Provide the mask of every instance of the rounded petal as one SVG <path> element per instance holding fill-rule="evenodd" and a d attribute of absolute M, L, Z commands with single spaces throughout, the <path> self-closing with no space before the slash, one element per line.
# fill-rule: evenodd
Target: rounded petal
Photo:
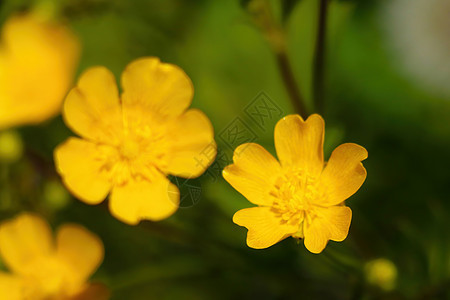
<path fill-rule="evenodd" d="M 60 174 L 65 185 L 76 197 L 88 204 L 97 204 L 103 201 L 111 189 L 112 185 L 107 175 L 102 171 L 103 163 L 98 157 L 98 150 L 95 144 L 87 141 L 76 138 L 69 138 L 67 141 L 57 147 L 55 151 L 55 162 L 58 173 Z"/>
<path fill-rule="evenodd" d="M 97 269 L 103 260 L 104 254 L 104 249 L 103 244 L 99 237 L 92 233 L 82 226 L 75 224 L 64 224 L 58 231 L 56 237 L 56 256 L 69 267 L 71 284 L 84 284 L 87 280 Z"/>
<path fill-rule="evenodd" d="M 317 176 L 322 171 L 323 165 L 323 150 L 324 128 L 324 122 L 321 116 L 313 114 L 305 121 L 298 115 L 290 115 L 285 117 L 278 122 L 275 128 L 275 132 L 274 136 L 276 149 L 278 157 L 282 165 L 288 167 L 295 167 L 307 170 L 313 176 Z"/>
<path fill-rule="evenodd" d="M 252 248 L 257 249 L 262 249 L 267 248 L 273 245 L 298 231 L 298 225 L 289 224 L 277 217 L 270 207 L 254 207 L 240 210 L 233 215 L 233 222 L 240 226 L 244 226 L 248 229 L 247 240 L 247 245 Z"/>
<path fill-rule="evenodd" d="M 145 219 L 157 221 L 170 217 L 178 208 L 179 204 L 179 193 L 178 188 L 174 185 L 166 178 L 162 176 L 151 182 L 144 180 L 137 181 L 132 180 L 121 186 L 114 187 L 110 196 L 109 205 L 111 214 L 120 220 L 131 225 L 136 225 L 140 220 Z"/>
<path fill-rule="evenodd" d="M 318 190 L 322 197 L 317 197 L 321 201 L 320 205 L 329 206 L 339 204 L 354 194 L 361 186 L 366 179 L 367 173 L 361 161 L 367 158 L 368 154 L 366 149 L 356 144 L 349 143 L 341 145 L 334 150 L 324 170 L 320 177 Z"/>
<path fill-rule="evenodd" d="M 2 223 L 0 227 L 0 254 L 6 266 L 15 273 L 20 274 L 27 274 L 31 263 L 37 259 L 50 254 L 53 250 L 53 241 L 51 229 L 45 220 L 36 215 L 29 213 L 23 213 L 15 218 Z"/>
<path fill-rule="evenodd" d="M 159 58 L 153 57 L 147 57 L 135 60 L 128 65 L 122 74 L 121 81 L 123 89 L 123 93 L 122 98 L 124 110 L 128 107 L 140 106 L 164 116 L 178 116 L 190 106 L 193 96 L 193 85 L 190 79 L 182 69 L 174 65 L 160 62 Z"/>
<path fill-rule="evenodd" d="M 304 243 L 306 248 L 311 252 L 316 254 L 322 252 L 329 240 L 338 241 L 342 241 L 347 237 L 352 217 L 352 212 L 350 208 L 345 206 L 333 206 L 335 207 L 322 208 L 318 211 L 318 215 L 313 219 L 311 223 L 305 222 L 303 227 L 304 233 Z"/>
<path fill-rule="evenodd" d="M 76 87 L 71 90 L 65 101 L 63 113 L 66 124 L 76 133 L 85 138 L 95 141 L 105 141 L 109 143 L 116 139 L 122 124 L 121 110 L 117 85 L 113 74 L 107 69 L 103 67 L 92 67 L 83 73 L 80 78 Z"/>
<path fill-rule="evenodd" d="M 175 120 L 168 131 L 169 135 L 167 138 L 170 144 L 169 162 L 165 170 L 166 172 L 179 177 L 191 178 L 200 176 L 214 160 L 217 152 L 214 140 L 214 131 L 211 122 L 204 113 L 196 109 L 190 109 Z"/>
<path fill-rule="evenodd" d="M 110 299 L 111 293 L 108 288 L 104 285 L 103 284 L 93 283 L 95 284 L 90 284 L 80 293 L 72 297 L 71 296 L 71 300 L 106 300 Z"/>
<path fill-rule="evenodd" d="M 274 183 L 274 178 L 281 170 L 279 163 L 273 156 L 260 145 L 252 143 L 249 143 L 238 146 L 235 150 L 233 158 L 234 164 L 227 166 L 223 171 L 223 178 L 229 183 L 239 192 L 251 202 L 258 205 L 271 205 L 273 200 L 270 195 L 270 191 Z"/>
<path fill-rule="evenodd" d="M 23 281 L 20 277 L 9 274 L 0 271 L 0 299 L 17 300 L 24 300 L 24 291 L 26 288 Z"/>

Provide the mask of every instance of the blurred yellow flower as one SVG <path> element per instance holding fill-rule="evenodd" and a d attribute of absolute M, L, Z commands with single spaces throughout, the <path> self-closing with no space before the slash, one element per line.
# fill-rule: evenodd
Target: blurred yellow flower
<path fill-rule="evenodd" d="M 160 62 L 158 58 L 141 58 L 130 63 L 122 74 L 121 80 L 123 91 L 120 99 L 114 76 L 109 70 L 103 67 L 94 67 L 86 71 L 81 77 L 77 86 L 71 90 L 64 104 L 63 115 L 68 126 L 83 138 L 70 138 L 55 150 L 55 159 L 58 171 L 61 175 L 66 186 L 75 196 L 89 204 L 97 204 L 103 201 L 110 191 L 109 207 L 112 214 L 120 220 L 129 224 L 137 224 L 142 218 L 156 221 L 169 217 L 177 210 L 179 203 L 179 189 L 167 179 L 166 174 L 189 178 L 201 175 L 212 161 L 214 157 L 203 163 L 199 163 L 198 157 L 205 148 L 213 145 L 215 151 L 213 128 L 208 118 L 198 109 L 189 109 L 193 95 L 193 86 L 188 76 L 177 66 Z"/>
<path fill-rule="evenodd" d="M 226 167 L 223 172 L 224 178 L 238 191 L 257 207 L 243 209 L 234 214 L 233 222 L 248 229 L 247 244 L 251 248 L 261 249 L 269 247 L 289 236 L 304 239 L 305 246 L 311 253 L 321 253 L 329 240 L 342 241 L 347 237 L 352 215 L 352 210 L 344 205 L 344 201 L 358 190 L 366 178 L 366 171 L 361 162 L 367 158 L 367 152 L 363 147 L 349 143 L 341 145 L 334 150 L 328 163 L 324 164 L 323 153 L 324 122 L 321 116 L 314 114 L 305 121 L 298 115 L 290 115 L 280 120 L 275 127 L 275 145 L 280 163 L 260 145 L 251 143 L 239 146 L 234 153 L 233 164 Z"/>
<path fill-rule="evenodd" d="M 387 259 L 383 258 L 379 258 L 370 261 L 366 264 L 364 269 L 367 281 L 373 285 L 377 286 L 384 290 L 389 291 L 393 290 L 395 288 L 398 274 L 397 268 L 393 262 Z"/>
<path fill-rule="evenodd" d="M 96 270 L 103 260 L 104 252 L 103 244 L 98 237 L 79 225 L 73 224 L 66 224 L 60 227 L 54 240 L 50 227 L 42 218 L 30 213 L 23 213 L 15 218 L 4 222 L 0 226 L 0 257 L 12 273 L 0 272 L 0 299 L 17 300 L 26 300 L 30 299 L 37 300 L 57 299 L 72 300 L 78 299 L 89 300 L 109 299 L 109 291 L 101 284 L 91 284 L 86 281 Z"/>
<path fill-rule="evenodd" d="M 79 43 L 73 34 L 65 27 L 60 24 L 52 23 L 41 18 L 36 13 L 11 17 L 3 26 L 0 47 L 0 129 L 25 124 L 32 124 L 41 122 L 55 115 L 59 112 L 64 97 L 70 86 L 78 59 L 79 51 Z"/>

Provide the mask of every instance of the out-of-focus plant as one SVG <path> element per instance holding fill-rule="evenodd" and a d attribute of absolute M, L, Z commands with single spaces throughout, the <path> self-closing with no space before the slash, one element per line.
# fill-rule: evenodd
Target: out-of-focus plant
<path fill-rule="evenodd" d="M 0 226 L 0 256 L 11 273 L 0 272 L 0 298 L 11 300 L 34 299 L 38 300 L 49 299 L 66 299 L 101 300 L 109 298 L 109 292 L 103 285 L 87 283 L 89 278 L 102 262 L 104 254 L 103 244 L 99 238 L 83 227 L 73 224 L 65 224 L 58 229 L 55 241 L 52 236 L 51 229 L 44 219 L 36 215 L 28 213 L 24 213 L 11 220 L 4 221 Z"/>
<path fill-rule="evenodd" d="M 29 13 L 12 16 L 3 24 L 0 47 L 0 129 L 26 124 L 36 124 L 54 116 L 59 113 L 63 99 L 70 86 L 77 65 L 80 48 L 78 39 L 74 35 L 67 27 L 60 23 L 51 19 L 42 9 Z"/>
<path fill-rule="evenodd" d="M 384 290 L 389 291 L 395 289 L 398 273 L 397 268 L 393 262 L 387 259 L 383 258 L 372 260 L 366 263 L 365 268 L 365 272 L 367 280 L 370 284 L 374 285 Z"/>
<path fill-rule="evenodd" d="M 306 119 L 309 111 L 305 101 L 304 97 L 299 88 L 294 75 L 288 53 L 285 29 L 274 15 L 272 8 L 268 0 L 251 0 L 249 1 L 243 1 L 246 7 L 254 24 L 261 30 L 272 50 L 275 56 L 281 77 L 295 109 L 302 117 Z M 294 4 L 289 5 L 289 9 L 293 9 Z M 287 8 L 284 12 L 286 18 Z"/>
<path fill-rule="evenodd" d="M 14 162 L 21 158 L 23 154 L 23 142 L 21 136 L 15 131 L 6 131 L 0 132 L 0 163 L 9 163 Z"/>

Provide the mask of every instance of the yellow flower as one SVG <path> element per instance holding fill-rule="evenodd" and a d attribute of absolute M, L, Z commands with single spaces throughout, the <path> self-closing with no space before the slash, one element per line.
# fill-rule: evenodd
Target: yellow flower
<path fill-rule="evenodd" d="M 231 185 L 257 207 L 242 209 L 234 215 L 233 222 L 248 229 L 247 242 L 249 247 L 260 249 L 269 247 L 289 236 L 303 238 L 306 248 L 313 253 L 320 253 L 325 247 L 328 240 L 343 241 L 348 233 L 352 212 L 343 202 L 358 190 L 366 178 L 366 171 L 361 162 L 367 158 L 367 152 L 363 147 L 350 143 L 341 145 L 334 150 L 328 163 L 324 163 L 323 154 L 324 120 L 318 115 L 311 115 L 306 122 L 298 115 L 289 115 L 278 122 L 275 128 L 275 145 L 280 163 L 260 145 L 251 143 L 241 145 L 234 151 L 233 164 L 224 169 L 223 176 Z"/>
<path fill-rule="evenodd" d="M 129 224 L 137 224 L 142 218 L 156 221 L 169 217 L 177 210 L 179 203 L 179 189 L 166 178 L 168 174 L 187 178 L 200 176 L 212 161 L 214 157 L 202 163 L 198 158 L 203 149 L 211 145 L 215 147 L 213 129 L 209 119 L 198 109 L 189 109 L 193 95 L 193 86 L 188 76 L 177 66 L 160 62 L 158 58 L 141 58 L 129 64 L 123 73 L 121 80 L 123 92 L 120 98 L 113 73 L 103 67 L 94 67 L 86 71 L 81 77 L 77 85 L 69 94 L 64 105 L 63 114 L 66 124 L 84 139 L 70 138 L 56 149 L 55 158 L 57 169 L 69 190 L 80 199 L 89 204 L 97 204 L 103 201 L 110 191 L 109 204 L 111 213 L 120 220 Z"/>
<path fill-rule="evenodd" d="M 103 260 L 104 250 L 101 240 L 86 229 L 76 224 L 66 224 L 60 227 L 54 240 L 50 227 L 42 218 L 30 213 L 23 213 L 14 219 L 3 222 L 0 226 L 0 256 L 11 273 L 0 272 L 0 299 L 17 300 L 46 300 L 50 299 L 59 300 L 73 300 L 77 299 L 92 300 L 109 299 L 109 292 L 102 284 L 91 284 L 86 281 L 94 273 Z"/>
<path fill-rule="evenodd" d="M 15 16 L 6 21 L 2 30 L 2 39 L 0 45 L 0 129 L 26 124 L 33 124 L 41 122 L 55 115 L 59 112 L 64 97 L 70 86 L 78 59 L 79 47 L 78 41 L 68 29 L 60 24 L 50 22 L 42 19 L 34 13 L 26 15 Z"/>
<path fill-rule="evenodd" d="M 398 275 L 397 267 L 393 262 L 387 259 L 383 258 L 379 258 L 367 262 L 364 269 L 367 281 L 373 285 L 377 286 L 386 291 L 390 291 L 395 288 Z"/>

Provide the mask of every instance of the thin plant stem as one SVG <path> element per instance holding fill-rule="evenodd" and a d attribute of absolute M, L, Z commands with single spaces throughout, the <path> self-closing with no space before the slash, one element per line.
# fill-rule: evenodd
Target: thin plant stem
<path fill-rule="evenodd" d="M 280 51 L 276 53 L 277 64 L 286 89 L 288 93 L 292 103 L 296 111 L 305 119 L 309 116 L 305 105 L 304 99 L 299 89 L 292 70 L 288 56 L 286 51 Z"/>
<path fill-rule="evenodd" d="M 275 56 L 278 68 L 287 92 L 296 112 L 306 119 L 308 114 L 304 99 L 296 81 L 287 52 L 286 39 L 284 29 L 274 18 L 269 1 L 265 0 L 252 0 L 247 7 L 254 22 L 260 29 L 269 43 Z"/>
<path fill-rule="evenodd" d="M 323 114 L 324 112 L 325 92 L 324 88 L 325 82 L 325 60 L 326 38 L 327 17 L 328 11 L 328 0 L 320 0 L 319 7 L 318 22 L 316 43 L 314 56 L 313 69 L 313 97 L 316 107 L 317 113 Z"/>

